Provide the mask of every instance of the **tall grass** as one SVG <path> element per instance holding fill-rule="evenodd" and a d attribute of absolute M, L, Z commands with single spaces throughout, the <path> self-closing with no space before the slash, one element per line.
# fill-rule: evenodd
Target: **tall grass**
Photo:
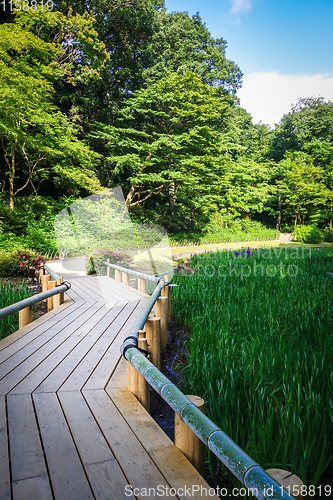
<path fill-rule="evenodd" d="M 33 295 L 34 294 L 24 286 L 24 281 L 19 287 L 15 287 L 11 284 L 4 284 L 0 281 L 0 309 L 6 307 L 22 300 Z M 18 313 L 16 313 L 6 317 L 7 318 L 0 319 L 0 340 L 6 337 L 18 329 L 19 323 L 18 317 Z"/>
<path fill-rule="evenodd" d="M 283 250 L 280 255 L 271 250 L 250 251 L 241 255 L 228 251 L 193 256 L 190 264 L 198 270 L 193 276 L 177 276 L 174 281 L 180 285 L 172 290 L 173 310 L 183 322 L 189 326 L 192 333 L 187 345 L 187 363 L 184 367 L 186 390 L 205 398 L 208 416 L 245 451 L 264 468 L 278 468 L 290 470 L 308 485 L 315 484 L 332 459 L 333 411 L 333 337 L 332 333 L 333 297 L 333 250 L 320 248 L 309 251 Z M 215 457 L 210 456 L 211 471 L 217 483 L 221 477 L 216 473 L 218 466 Z M 288 265 L 296 266 L 288 270 Z"/>

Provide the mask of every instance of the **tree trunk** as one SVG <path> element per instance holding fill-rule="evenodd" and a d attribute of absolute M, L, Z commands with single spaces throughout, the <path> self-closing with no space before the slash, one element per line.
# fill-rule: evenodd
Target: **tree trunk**
<path fill-rule="evenodd" d="M 9 186 L 10 204 L 10 210 L 12 211 L 14 208 L 14 188 L 15 168 L 15 152 L 14 150 L 12 155 L 11 162 L 11 167 L 9 175 Z"/>
<path fill-rule="evenodd" d="M 173 179 L 169 189 L 169 202 L 171 211 L 171 215 L 175 216 L 174 210 L 176 203 L 176 186 L 175 179 Z"/>
<path fill-rule="evenodd" d="M 277 239 L 277 234 L 280 228 L 281 221 L 282 215 L 282 210 L 281 195 L 279 195 L 278 202 L 278 211 L 279 213 L 277 219 L 276 228 L 276 232 L 275 239 Z"/>

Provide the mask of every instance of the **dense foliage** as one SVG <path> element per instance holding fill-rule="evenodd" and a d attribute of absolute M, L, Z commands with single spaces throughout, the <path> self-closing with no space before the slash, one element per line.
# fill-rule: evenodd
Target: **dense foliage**
<path fill-rule="evenodd" d="M 311 224 L 323 230 L 328 227 L 333 230 L 332 183 L 333 148 L 332 143 L 333 104 L 321 98 L 302 98 L 271 132 L 264 124 L 254 125 L 249 114 L 239 106 L 236 94 L 243 78 L 240 68 L 226 57 L 226 40 L 212 37 L 198 14 L 191 16 L 183 12 L 167 12 L 161 0 L 93 0 L 88 3 L 82 0 L 55 2 L 53 11 L 32 10 L 7 13 L 0 19 L 0 123 L 1 247 L 11 240 L 14 247 L 19 242 L 38 251 L 54 248 L 54 238 L 50 237 L 54 212 L 69 199 L 81 197 L 107 187 L 122 186 L 128 207 L 135 221 L 161 223 L 172 235 L 190 234 L 193 239 L 213 231 L 227 231 L 243 219 L 259 220 L 278 230 L 292 230 L 295 226 Z M 32 215 L 27 226 L 14 215 L 24 205 L 35 205 L 33 198 L 46 201 L 48 208 L 42 217 Z"/>
<path fill-rule="evenodd" d="M 186 379 L 185 393 L 203 396 L 207 415 L 245 451 L 265 469 L 276 468 L 292 471 L 308 485 L 315 484 L 332 459 L 333 405 L 332 401 L 333 381 L 333 338 L 331 334 L 331 319 L 333 307 L 332 280 L 332 251 L 321 248 L 301 249 L 284 247 L 280 248 L 227 251 L 192 257 L 190 264 L 197 272 L 191 276 L 178 276 L 175 281 L 180 285 L 172 290 L 173 309 L 184 323 L 191 328 L 191 336 L 187 344 L 187 361 L 184 371 Z M 224 472 L 220 470 L 214 456 L 210 456 L 211 472 L 216 482 L 223 482 Z"/>

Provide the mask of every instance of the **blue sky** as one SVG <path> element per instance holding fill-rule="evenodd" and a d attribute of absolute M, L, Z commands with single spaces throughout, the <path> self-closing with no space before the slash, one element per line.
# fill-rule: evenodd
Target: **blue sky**
<path fill-rule="evenodd" d="M 228 42 L 227 56 L 239 65 L 244 74 L 243 87 L 238 93 L 242 105 L 252 116 L 255 123 L 261 121 L 273 127 L 291 107 L 298 97 L 322 96 L 333 101 L 333 0 L 189 0 L 165 0 L 167 11 L 188 11 L 190 15 L 199 12 L 208 29 L 215 38 L 222 37 Z"/>

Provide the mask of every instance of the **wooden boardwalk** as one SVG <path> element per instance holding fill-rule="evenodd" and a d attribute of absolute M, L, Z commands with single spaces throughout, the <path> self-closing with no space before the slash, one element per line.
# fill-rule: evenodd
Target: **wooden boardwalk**
<path fill-rule="evenodd" d="M 131 326 L 146 304 L 148 296 L 106 277 L 95 278 L 86 276 L 73 278 L 64 304 L 0 342 L 0 500 L 119 500 L 127 498 L 161 498 L 157 491 L 167 492 L 169 488 L 189 488 L 193 485 L 209 487 L 178 449 L 127 389 L 127 362 L 120 356 L 120 347 Z M 200 492 L 194 495 L 178 494 L 176 498 L 207 498 Z M 131 487 L 137 489 L 133 497 Z"/>

